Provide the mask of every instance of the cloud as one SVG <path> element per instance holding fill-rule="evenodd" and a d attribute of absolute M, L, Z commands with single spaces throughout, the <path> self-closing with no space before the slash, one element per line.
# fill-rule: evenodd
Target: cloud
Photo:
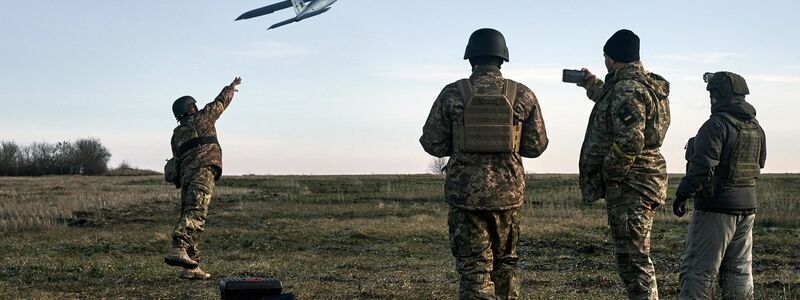
<path fill-rule="evenodd" d="M 297 45 L 276 41 L 264 41 L 262 42 L 254 42 L 237 49 L 210 48 L 206 49 L 208 53 L 219 56 L 263 59 L 280 58 L 300 56 L 310 55 L 316 52 Z"/>
<path fill-rule="evenodd" d="M 727 59 L 736 57 L 741 56 L 740 54 L 723 52 L 711 52 L 709 53 L 687 53 L 679 54 L 675 53 L 671 54 L 662 54 L 654 55 L 654 58 L 658 59 L 669 60 L 676 60 L 695 63 L 702 63 L 706 64 L 711 63 L 717 63 Z"/>

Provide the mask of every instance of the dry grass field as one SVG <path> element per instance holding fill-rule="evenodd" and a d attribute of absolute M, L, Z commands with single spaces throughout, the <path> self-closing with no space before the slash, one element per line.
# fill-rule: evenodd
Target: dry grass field
<path fill-rule="evenodd" d="M 268 276 L 282 279 L 286 289 L 305 299 L 453 299 L 458 281 L 447 244 L 446 217 L 447 207 L 442 201 L 442 178 L 428 175 L 377 176 L 262 176 L 226 177 L 219 181 L 202 241 L 204 268 L 215 276 L 213 281 L 185 281 L 177 278 L 178 270 L 163 264 L 163 256 L 170 246 L 170 233 L 179 205 L 178 192 L 158 176 L 0 178 L 0 299 L 85 299 L 108 298 L 141 299 L 214 299 L 219 297 L 217 279 L 230 276 Z M 530 175 L 523 217 L 520 273 L 525 299 L 620 299 L 624 295 L 614 269 L 603 204 L 582 205 L 579 201 L 576 175 Z M 760 209 L 755 230 L 754 263 L 756 290 L 758 299 L 800 299 L 800 206 L 800 175 L 766 175 L 759 185 Z M 686 234 L 687 218 L 675 218 L 668 207 L 660 207 L 654 227 L 652 255 L 657 268 L 661 298 L 670 299 L 676 296 L 678 265 Z M 671 195 L 679 177 L 671 178 Z"/>

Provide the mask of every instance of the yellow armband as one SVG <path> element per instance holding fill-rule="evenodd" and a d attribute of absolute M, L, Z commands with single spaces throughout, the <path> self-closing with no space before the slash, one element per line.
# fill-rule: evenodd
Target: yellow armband
<path fill-rule="evenodd" d="M 613 144 L 612 145 L 612 151 L 617 155 L 621 157 L 627 158 L 633 160 L 638 156 L 629 154 L 623 152 L 621 148 L 615 143 Z"/>

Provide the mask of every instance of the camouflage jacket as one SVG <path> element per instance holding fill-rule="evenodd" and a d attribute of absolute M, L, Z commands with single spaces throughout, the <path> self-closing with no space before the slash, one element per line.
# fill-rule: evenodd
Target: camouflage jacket
<path fill-rule="evenodd" d="M 645 71 L 640 61 L 625 65 L 607 75 L 605 84 L 602 80 L 594 79 L 588 83 L 587 96 L 596 103 L 591 113 L 580 155 L 579 169 L 580 173 L 579 180 L 584 201 L 589 202 L 604 198 L 606 185 L 626 184 L 644 195 L 656 203 L 663 204 L 666 198 L 667 186 L 666 162 L 659 150 L 670 123 L 669 102 L 668 103 L 669 83 L 664 78 L 656 74 Z"/>
<path fill-rule="evenodd" d="M 525 186 L 522 157 L 538 157 L 547 148 L 548 140 L 540 107 L 534 93 L 526 86 L 519 83 L 513 108 L 515 122 L 523 124 L 519 153 L 475 153 L 453 152 L 452 121 L 463 122 L 463 114 L 466 104 L 460 93 L 456 82 L 446 86 L 435 101 L 423 129 L 420 142 L 426 152 L 437 157 L 450 156 L 446 169 L 445 199 L 450 205 L 467 210 L 504 210 L 522 206 Z M 469 79 L 476 94 L 502 94 L 505 83 L 499 68 L 492 66 L 477 66 Z"/>
<path fill-rule="evenodd" d="M 182 119 L 179 125 L 174 129 L 171 141 L 171 145 L 173 157 L 181 160 L 180 170 L 189 170 L 207 166 L 211 166 L 215 168 L 217 178 L 221 175 L 222 169 L 222 151 L 219 144 L 205 144 L 190 150 L 180 157 L 177 149 L 184 143 L 195 138 L 202 137 L 217 137 L 215 123 L 222 113 L 228 106 L 231 102 L 236 89 L 226 86 L 216 98 L 202 109 L 195 113 Z"/>

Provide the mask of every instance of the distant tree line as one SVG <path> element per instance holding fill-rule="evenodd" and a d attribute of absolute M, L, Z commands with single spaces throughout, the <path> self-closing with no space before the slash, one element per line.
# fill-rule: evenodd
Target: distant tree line
<path fill-rule="evenodd" d="M 22 147 L 13 142 L 5 141 L 0 141 L 0 176 L 30 176 L 53 175 L 101 175 L 108 171 L 107 164 L 111 156 L 107 148 L 100 143 L 99 139 L 93 138 L 77 139 L 75 142 L 64 141 L 53 144 L 45 142 L 36 142 L 30 145 Z"/>

